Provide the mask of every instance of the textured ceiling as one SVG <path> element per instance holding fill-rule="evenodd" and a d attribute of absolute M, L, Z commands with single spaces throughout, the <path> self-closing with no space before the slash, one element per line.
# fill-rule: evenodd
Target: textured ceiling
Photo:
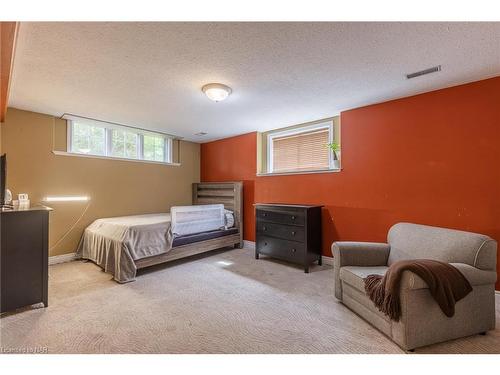
<path fill-rule="evenodd" d="M 347 109 L 494 76 L 500 75 L 500 23 L 129 23 L 65 23 L 21 23 L 15 59 L 13 80 L 10 95 L 10 106 L 55 115 L 69 113 L 172 133 L 199 142 L 259 130 L 266 130 L 329 117 Z M 207 99 L 201 91 L 201 85 L 218 81 L 232 87 L 233 93 L 225 102 L 215 103 Z M 406 81 L 405 74 L 440 64 L 443 71 Z M 202 131 L 209 133 L 203 137 L 193 135 Z"/>

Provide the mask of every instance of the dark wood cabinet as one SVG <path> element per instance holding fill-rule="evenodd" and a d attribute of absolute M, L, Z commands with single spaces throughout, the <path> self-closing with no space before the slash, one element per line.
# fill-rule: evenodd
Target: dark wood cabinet
<path fill-rule="evenodd" d="M 47 308 L 48 304 L 48 219 L 51 208 L 43 207 L 34 207 L 29 209 L 12 210 L 0 212 L 0 293 L 0 312 L 10 311 L 22 307 L 42 302 Z"/>
<path fill-rule="evenodd" d="M 321 206 L 301 205 L 269 204 L 255 204 L 256 212 L 256 239 L 255 256 L 257 260 L 260 254 L 267 255 L 279 259 L 302 265 L 308 274 L 310 265 L 316 261 L 320 266 L 322 261 L 321 254 Z"/>

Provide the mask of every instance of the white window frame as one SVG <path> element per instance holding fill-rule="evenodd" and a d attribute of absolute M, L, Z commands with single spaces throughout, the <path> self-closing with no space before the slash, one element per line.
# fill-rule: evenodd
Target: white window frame
<path fill-rule="evenodd" d="M 325 171 L 323 170 L 304 170 L 281 172 L 274 172 L 273 157 L 273 142 L 274 138 L 297 135 L 318 130 L 328 129 L 328 140 L 330 144 L 334 139 L 334 125 L 333 120 L 329 120 L 318 123 L 280 131 L 272 132 L 267 135 L 267 173 L 278 173 L 276 174 L 285 173 L 283 174 L 292 173 L 308 173 L 318 171 Z M 334 170 L 334 163 L 333 152 L 329 148 L 329 166 L 327 170 Z"/>
<path fill-rule="evenodd" d="M 119 125 L 93 120 L 86 121 L 84 120 L 73 120 L 67 119 L 67 152 L 74 155 L 102 158 L 116 159 L 120 160 L 139 161 L 155 163 L 173 164 L 173 137 L 159 132 L 149 131 L 123 125 Z M 103 155 L 79 152 L 73 149 L 72 146 L 73 127 L 75 122 L 103 127 L 105 130 L 105 154 Z M 112 155 L 112 130 L 122 130 L 134 133 L 138 135 L 137 140 L 137 158 L 126 158 Z M 144 159 L 144 134 L 162 137 L 164 140 L 164 160 L 162 161 Z"/>

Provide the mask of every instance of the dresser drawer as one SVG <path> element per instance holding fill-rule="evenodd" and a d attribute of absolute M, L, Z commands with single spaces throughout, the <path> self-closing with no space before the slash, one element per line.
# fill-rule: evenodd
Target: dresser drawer
<path fill-rule="evenodd" d="M 277 223 L 297 225 L 303 226 L 305 223 L 305 215 L 303 211 L 292 212 L 288 211 L 284 211 L 280 212 L 268 210 L 260 209 L 256 209 L 256 215 L 257 221 L 264 221 Z"/>
<path fill-rule="evenodd" d="M 259 236 L 257 240 L 256 247 L 259 253 L 282 259 L 301 263 L 304 261 L 305 251 L 304 245 L 301 243 L 265 236 Z"/>
<path fill-rule="evenodd" d="M 256 229 L 258 233 L 267 236 L 277 237 L 283 239 L 301 242 L 305 242 L 305 231 L 304 227 L 292 225 L 279 224 L 265 221 L 258 220 Z"/>

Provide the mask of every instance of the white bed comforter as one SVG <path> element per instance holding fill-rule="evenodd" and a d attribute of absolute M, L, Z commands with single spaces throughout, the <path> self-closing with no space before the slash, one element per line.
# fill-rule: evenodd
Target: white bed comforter
<path fill-rule="evenodd" d="M 103 268 L 105 272 L 112 274 L 117 282 L 123 283 L 135 280 L 136 271 L 135 260 L 168 252 L 172 246 L 172 238 L 170 214 L 165 213 L 151 214 L 99 219 L 86 228 L 80 242 L 77 254 L 83 258 L 91 260 Z"/>

